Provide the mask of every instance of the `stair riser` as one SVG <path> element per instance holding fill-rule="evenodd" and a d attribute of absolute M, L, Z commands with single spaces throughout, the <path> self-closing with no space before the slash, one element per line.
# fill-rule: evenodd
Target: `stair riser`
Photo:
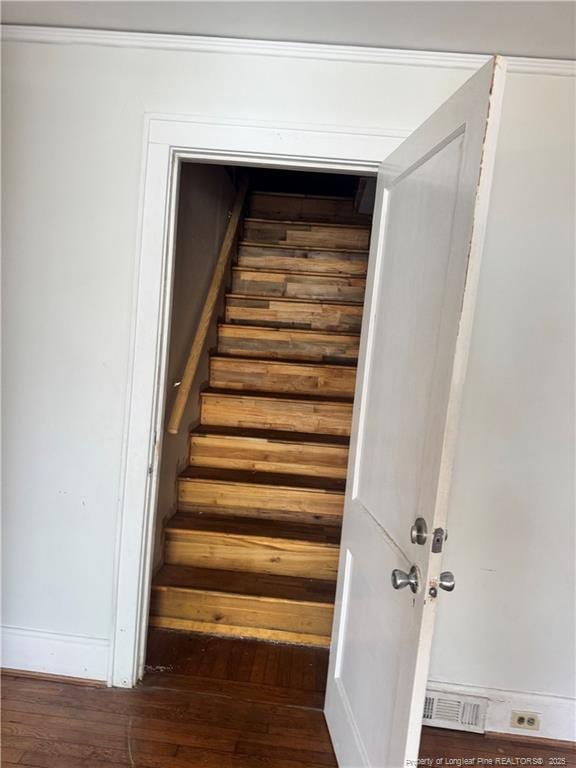
<path fill-rule="evenodd" d="M 192 434 L 191 438 L 190 465 L 197 466 L 295 474 L 341 479 L 346 479 L 348 447 L 335 445 L 312 445 L 304 443 L 291 444 L 263 439 L 196 435 Z"/>
<path fill-rule="evenodd" d="M 226 302 L 225 322 L 249 325 L 283 327 L 301 329 L 348 332 L 356 333 L 360 331 L 362 319 L 362 307 L 310 302 L 286 301 L 262 298 L 245 298 L 229 296 Z"/>
<path fill-rule="evenodd" d="M 333 606 L 329 604 L 267 599 L 249 596 L 212 592 L 204 592 L 195 590 L 154 588 L 152 592 L 151 607 L 151 615 L 194 622 L 201 622 L 224 627 L 240 627 L 279 631 L 329 637 L 332 624 Z"/>
<path fill-rule="evenodd" d="M 353 199 L 321 197 L 304 197 L 293 195 L 273 195 L 255 192 L 251 195 L 248 207 L 249 217 L 266 217 L 290 220 L 296 219 L 313 220 L 353 220 L 359 223 L 368 223 L 368 217 L 357 212 L 354 207 Z"/>
<path fill-rule="evenodd" d="M 370 234 L 370 228 L 359 226 L 316 225 L 312 223 L 253 220 L 248 219 L 244 221 L 243 240 L 253 243 L 285 244 L 300 247 L 313 247 L 331 249 L 350 249 L 365 250 L 369 248 Z"/>
<path fill-rule="evenodd" d="M 231 360 L 212 358 L 210 366 L 210 386 L 214 388 L 269 392 L 306 394 L 343 397 L 353 397 L 356 374 L 355 368 L 333 367 L 326 365 L 295 365 L 257 361 Z"/>
<path fill-rule="evenodd" d="M 263 641 L 314 647 L 329 648 L 331 643 L 331 636 L 315 635 L 277 630 L 271 630 L 252 627 L 232 626 L 224 626 L 214 623 L 156 616 L 150 615 L 149 620 L 149 626 L 174 631 L 183 631 L 222 637 L 255 639 Z"/>
<path fill-rule="evenodd" d="M 230 326 L 222 325 L 218 332 L 218 350 L 219 354 L 256 358 L 313 361 L 322 361 L 336 363 L 353 363 L 357 361 L 359 346 L 359 337 L 338 334 L 328 335 L 312 333 L 302 333 L 263 328 L 252 328 L 240 326 Z"/>
<path fill-rule="evenodd" d="M 247 269 L 280 270 L 299 272 L 308 272 L 341 275 L 353 275 L 365 278 L 367 269 L 367 256 L 352 253 L 346 254 L 345 253 L 268 247 L 240 246 L 237 265 Z"/>
<path fill-rule="evenodd" d="M 339 524 L 342 518 L 344 495 L 340 493 L 296 488 L 211 481 L 181 478 L 178 482 L 178 496 L 179 508 L 184 511 L 223 513 L 297 522 L 306 522 L 327 524 Z"/>
<path fill-rule="evenodd" d="M 244 397 L 222 396 L 204 393 L 202 397 L 201 408 L 201 424 L 206 425 L 261 429 L 268 429 L 317 434 L 349 436 L 352 416 L 352 403 L 331 403 L 267 399 Z"/>
<path fill-rule="evenodd" d="M 165 545 L 165 562 L 169 564 L 229 570 L 333 580 L 336 579 L 338 564 L 338 546 L 287 539 L 243 536 L 201 531 L 187 532 L 167 531 Z"/>
<path fill-rule="evenodd" d="M 327 275 L 320 276 L 286 272 L 271 272 L 256 270 L 251 271 L 238 267 L 233 269 L 232 280 L 232 289 L 233 293 L 273 297 L 283 297 L 299 299 L 310 299 L 324 301 L 337 301 L 362 303 L 365 290 L 365 279 L 357 277 L 347 277 Z"/>

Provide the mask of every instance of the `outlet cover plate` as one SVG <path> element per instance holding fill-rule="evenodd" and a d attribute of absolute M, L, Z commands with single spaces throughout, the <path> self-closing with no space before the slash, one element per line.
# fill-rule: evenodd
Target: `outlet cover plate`
<path fill-rule="evenodd" d="M 518 711 L 516 710 L 511 712 L 511 727 L 525 730 L 538 731 L 540 730 L 540 716 L 538 713 L 525 711 Z"/>

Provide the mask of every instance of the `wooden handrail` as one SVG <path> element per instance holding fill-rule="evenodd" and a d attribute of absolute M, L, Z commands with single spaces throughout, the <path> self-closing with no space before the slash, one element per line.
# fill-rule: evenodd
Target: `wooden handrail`
<path fill-rule="evenodd" d="M 201 356 L 206 340 L 216 305 L 226 274 L 239 226 L 242 211 L 248 187 L 248 181 L 246 177 L 241 183 L 236 195 L 231 214 L 222 243 L 210 285 L 190 350 L 179 388 L 170 415 L 167 431 L 172 434 L 178 433 Z"/>

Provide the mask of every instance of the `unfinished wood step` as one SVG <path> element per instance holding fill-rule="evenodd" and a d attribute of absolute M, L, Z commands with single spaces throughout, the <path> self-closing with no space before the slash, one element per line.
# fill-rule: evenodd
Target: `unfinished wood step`
<path fill-rule="evenodd" d="M 240 245 L 237 262 L 238 266 L 250 269 L 279 270 L 283 271 L 310 272 L 324 274 L 351 275 L 365 277 L 367 270 L 367 252 L 359 252 L 331 251 L 272 246 L 258 246 Z"/>
<path fill-rule="evenodd" d="M 250 194 L 248 205 L 248 216 L 258 218 L 270 218 L 294 220 L 330 221 L 370 224 L 370 217 L 365 214 L 358 213 L 354 206 L 354 197 L 345 197 L 295 194 L 289 193 L 255 191 Z"/>
<path fill-rule="evenodd" d="M 245 218 L 243 229 L 243 241 L 254 243 L 285 244 L 293 246 L 318 247 L 329 249 L 344 249 L 365 250 L 369 249 L 370 235 L 370 227 L 363 224 L 348 224 L 295 221 L 259 218 Z"/>
<path fill-rule="evenodd" d="M 343 511 L 344 493 L 344 482 L 334 479 L 261 472 L 188 467 L 178 480 L 178 507 L 184 511 L 223 515 L 227 514 L 237 517 L 263 518 L 307 523 L 339 525 Z"/>
<path fill-rule="evenodd" d="M 212 356 L 210 360 L 210 386 L 214 388 L 269 392 L 308 394 L 317 394 L 329 397 L 353 397 L 356 377 L 356 368 L 348 365 L 336 365 L 324 363 L 308 363 L 288 362 L 280 360 L 267 360 Z"/>
<path fill-rule="evenodd" d="M 304 299 L 312 299 L 331 302 L 340 301 L 361 304 L 364 298 L 365 286 L 365 279 L 361 277 L 323 274 L 304 272 L 278 271 L 259 269 L 249 269 L 237 266 L 232 268 L 232 293 L 277 297 L 284 296 L 289 298 Z"/>
<path fill-rule="evenodd" d="M 198 467 L 216 467 L 220 468 L 329 477 L 345 480 L 346 476 L 348 456 L 348 438 L 335 436 L 322 436 L 266 430 L 250 430 L 225 427 L 219 429 L 214 427 L 205 428 L 199 427 L 190 435 L 190 465 Z"/>
<path fill-rule="evenodd" d="M 165 531 L 165 563 L 169 564 L 248 572 L 274 574 L 330 580 L 335 580 L 337 575 L 340 528 L 334 526 L 306 525 L 269 520 L 223 518 L 182 513 L 178 513 L 168 521 Z"/>
<path fill-rule="evenodd" d="M 297 329 L 284 329 L 228 324 L 221 324 L 218 328 L 218 354 L 254 358 L 314 361 L 332 363 L 356 363 L 359 349 L 359 335 L 312 331 Z"/>
<path fill-rule="evenodd" d="M 227 323 L 241 324 L 270 327 L 288 327 L 312 330 L 339 331 L 345 333 L 358 333 L 361 328 L 363 307 L 359 304 L 330 303 L 322 301 L 307 301 L 282 297 L 274 298 L 234 294 L 226 294 L 225 319 Z"/>
<path fill-rule="evenodd" d="M 278 430 L 319 434 L 349 436 L 350 432 L 353 404 L 352 400 L 342 400 L 297 396 L 269 395 L 257 393 L 234 393 L 223 390 L 205 390 L 201 395 L 200 421 L 202 425 Z"/>
<path fill-rule="evenodd" d="M 328 646 L 330 641 L 335 587 L 334 582 L 283 576 L 254 574 L 239 572 L 166 565 L 159 572 L 153 582 L 151 599 L 150 622 L 153 626 L 237 637 L 250 637 L 311 645 Z"/>

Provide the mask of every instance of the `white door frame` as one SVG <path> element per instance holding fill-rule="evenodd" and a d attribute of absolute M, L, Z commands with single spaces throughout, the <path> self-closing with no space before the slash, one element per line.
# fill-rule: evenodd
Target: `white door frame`
<path fill-rule="evenodd" d="M 126 406 L 127 412 L 123 448 L 123 489 L 119 513 L 116 572 L 116 597 L 108 681 L 113 686 L 132 687 L 142 677 L 145 653 L 158 477 L 163 428 L 176 216 L 180 167 L 183 161 L 315 170 L 375 175 L 378 165 L 410 132 L 392 128 L 379 130 L 316 125 L 283 125 L 261 122 L 247 123 L 228 119 L 162 115 L 146 115 L 144 128 L 143 169 L 140 198 L 130 371 Z"/>

